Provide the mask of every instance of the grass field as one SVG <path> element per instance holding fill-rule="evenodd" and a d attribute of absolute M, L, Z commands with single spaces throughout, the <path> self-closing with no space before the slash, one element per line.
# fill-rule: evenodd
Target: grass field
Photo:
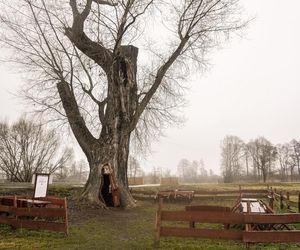
<path fill-rule="evenodd" d="M 80 188 L 56 186 L 50 188 L 49 192 L 56 195 L 67 196 L 69 201 L 69 210 L 70 232 L 68 236 L 60 233 L 55 233 L 42 231 L 20 230 L 12 230 L 9 226 L 0 225 L 0 249 L 88 249 L 154 249 L 154 222 L 157 205 L 152 199 L 146 198 L 137 200 L 137 207 L 130 209 L 123 209 L 101 210 L 89 207 L 82 206 L 76 203 L 73 198 L 80 190 Z M 247 249 L 244 244 L 232 241 L 203 240 L 199 239 L 170 238 L 161 238 L 160 249 L 199 249 L 224 250 L 222 249 L 234 250 Z M 189 189 L 216 190 L 237 189 L 239 185 L 235 184 L 226 185 L 224 184 L 207 184 L 205 185 L 188 186 Z M 300 245 L 294 244 L 260 244 L 250 246 L 250 249 L 300 249 Z M 231 206 L 234 202 L 234 200 L 207 199 L 203 200 L 196 199 L 191 204 L 210 204 Z M 163 206 L 167 209 L 176 209 L 183 210 L 187 204 L 186 200 L 178 202 L 165 202 Z M 295 191 L 300 190 L 300 184 L 268 184 L 274 188 Z M 243 184 L 243 188 L 266 188 L 266 185 L 258 184 Z M 17 191 L 10 189 L 9 191 L 2 186 L 0 190 L 0 194 L 15 193 L 13 192 L 23 193 L 19 188 Z M 172 187 L 158 187 L 165 190 Z M 147 188 L 153 191 L 158 189 L 156 188 Z M 25 193 L 29 192 L 27 188 Z"/>

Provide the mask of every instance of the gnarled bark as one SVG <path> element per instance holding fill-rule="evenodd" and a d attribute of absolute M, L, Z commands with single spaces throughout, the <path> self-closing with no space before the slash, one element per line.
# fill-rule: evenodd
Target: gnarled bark
<path fill-rule="evenodd" d="M 95 138 L 88 129 L 80 113 L 76 100 L 68 83 L 62 81 L 56 85 L 71 128 L 77 140 L 88 160 L 90 167 L 89 177 L 84 189 L 82 196 L 90 202 L 96 204 L 103 204 L 104 202 L 100 192 L 101 186 L 103 181 L 102 168 L 105 164 L 109 164 L 113 168 L 121 195 L 121 206 L 134 206 L 134 200 L 129 192 L 127 176 L 127 164 L 129 152 L 130 136 L 132 130 L 131 125 L 137 105 L 136 61 L 137 62 L 138 49 L 133 46 L 121 46 L 117 53 L 114 57 L 107 73 L 108 81 L 108 90 L 105 113 L 102 119 L 102 126 L 99 138 Z"/>

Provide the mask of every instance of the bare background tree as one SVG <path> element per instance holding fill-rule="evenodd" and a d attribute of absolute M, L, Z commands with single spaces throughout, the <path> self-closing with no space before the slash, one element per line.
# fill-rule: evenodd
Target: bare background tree
<path fill-rule="evenodd" d="M 263 182 L 266 182 L 267 178 L 272 172 L 272 168 L 273 164 L 276 160 L 277 152 L 276 147 L 272 145 L 272 143 L 263 137 L 259 137 L 253 141 L 249 142 L 248 146 L 254 163 L 255 164 L 263 179 Z"/>
<path fill-rule="evenodd" d="M 130 177 L 134 179 L 137 177 L 142 177 L 144 174 L 139 162 L 138 161 L 135 157 L 131 156 L 129 156 L 128 165 L 128 177 Z"/>
<path fill-rule="evenodd" d="M 178 162 L 177 171 L 178 175 L 181 181 L 185 182 L 189 182 L 191 178 L 195 177 L 197 174 L 197 170 L 198 166 L 191 166 L 191 162 L 187 159 L 181 159 L 179 163 Z"/>
<path fill-rule="evenodd" d="M 226 136 L 221 143 L 221 153 L 222 163 L 221 168 L 224 182 L 247 181 L 255 181 L 253 182 L 262 181 L 299 181 L 300 177 L 299 171 L 300 153 L 300 142 L 294 139 L 287 143 L 279 144 L 275 146 L 264 137 L 259 137 L 246 143 L 238 137 L 234 136 Z"/>
<path fill-rule="evenodd" d="M 291 149 L 289 144 L 287 143 L 283 144 L 277 145 L 277 155 L 280 166 L 280 170 L 281 180 L 283 181 L 287 181 L 288 176 L 288 172 L 291 167 L 293 163 L 291 155 Z"/>
<path fill-rule="evenodd" d="M 292 162 L 290 171 L 291 175 L 291 179 L 294 173 L 294 168 L 297 167 L 298 175 L 300 175 L 300 142 L 294 139 L 289 143 L 290 145 L 290 149 Z"/>
<path fill-rule="evenodd" d="M 212 182 L 217 181 L 218 178 L 215 178 L 214 174 L 210 169 L 209 174 L 206 168 L 203 160 L 201 158 L 199 161 L 195 160 L 189 161 L 191 160 L 185 159 L 181 159 L 178 164 L 177 168 L 177 172 L 179 179 L 180 183 L 199 183 Z"/>
<path fill-rule="evenodd" d="M 142 0 L 117 0 L 113 1 L 83 0 L 58 1 L 52 0 L 14 0 L 10 1 L 0 0 L 1 44 L 13 50 L 13 55 L 9 61 L 16 63 L 23 68 L 30 80 L 25 87 L 26 98 L 35 103 L 38 111 L 46 114 L 56 112 L 59 117 L 53 117 L 53 120 L 62 119 L 67 120 L 73 133 L 89 162 L 90 172 L 82 197 L 93 203 L 103 205 L 103 198 L 99 192 L 102 185 L 102 168 L 106 163 L 112 166 L 116 175 L 123 207 L 134 205 L 134 201 L 128 189 L 127 168 L 130 141 L 134 140 L 139 143 L 147 143 L 149 137 L 160 135 L 162 130 L 167 125 L 178 121 L 178 107 L 182 106 L 184 89 L 182 83 L 194 66 L 202 67 L 206 64 L 208 53 L 227 39 L 231 33 L 238 30 L 245 25 L 239 18 L 238 0 L 210 0 L 198 1 L 192 0 L 170 1 Z M 161 34 L 167 35 L 165 40 L 148 32 L 151 25 L 162 30 Z M 142 57 L 137 65 L 139 52 Z"/>
<path fill-rule="evenodd" d="M 230 135 L 225 137 L 221 143 L 221 164 L 223 176 L 226 183 L 232 182 L 237 179 L 237 177 L 241 176 L 242 172 L 242 165 L 241 163 L 243 154 L 244 144 L 244 143 L 239 137 Z"/>
<path fill-rule="evenodd" d="M 25 118 L 22 118 L 10 126 L 7 122 L 0 122 L 0 169 L 4 172 L 7 179 L 13 182 L 31 182 L 33 174 L 46 172 L 52 174 L 62 166 L 65 165 L 72 156 L 72 150 L 67 148 L 62 152 L 60 152 L 60 142 L 59 137 L 54 130 L 45 130 L 40 124 L 32 122 Z"/>

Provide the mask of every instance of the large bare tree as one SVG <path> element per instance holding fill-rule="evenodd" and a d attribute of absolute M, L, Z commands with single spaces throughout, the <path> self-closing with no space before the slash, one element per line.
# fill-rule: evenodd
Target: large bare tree
<path fill-rule="evenodd" d="M 72 151 L 67 148 L 61 152 L 60 142 L 58 134 L 53 130 L 47 130 L 40 124 L 21 117 L 20 119 L 11 125 L 6 122 L 0 122 L 0 169 L 4 172 L 7 179 L 13 182 L 30 182 L 34 173 L 39 173 L 46 172 L 51 174 L 68 162 L 68 161 L 72 156 Z"/>
<path fill-rule="evenodd" d="M 55 111 L 67 120 L 75 137 L 86 156 L 90 167 L 90 173 L 82 196 L 94 203 L 103 204 L 103 199 L 99 193 L 102 183 L 102 168 L 106 163 L 113 167 L 121 194 L 121 202 L 123 206 L 133 205 L 134 201 L 129 193 L 127 177 L 127 167 L 129 148 L 133 133 L 138 142 L 144 142 L 149 135 L 157 135 L 166 124 L 176 120 L 176 111 L 182 100 L 183 88 L 181 82 L 193 65 L 203 66 L 207 59 L 206 54 L 227 39 L 232 32 L 240 29 L 245 24 L 240 20 L 238 0 L 172 0 L 168 1 L 154 0 L 71 0 L 67 1 L 47 0 L 0 0 L 2 33 L 1 41 L 8 47 L 14 50 L 14 57 L 9 59 L 24 67 L 31 81 L 27 84 L 26 95 L 42 112 Z M 142 56 L 138 64 L 139 52 Z M 155 31 L 161 32 L 159 37 Z"/>

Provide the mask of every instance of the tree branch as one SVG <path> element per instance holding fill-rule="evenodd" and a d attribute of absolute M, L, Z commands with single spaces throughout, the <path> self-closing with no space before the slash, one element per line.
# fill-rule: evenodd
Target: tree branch
<path fill-rule="evenodd" d="M 85 122 L 81 115 L 78 107 L 77 102 L 67 82 L 61 82 L 57 83 L 57 89 L 59 93 L 65 111 L 70 125 L 75 137 L 86 155 L 90 155 L 90 149 L 92 144 L 96 143 L 96 139 L 90 132 L 86 126 Z"/>
<path fill-rule="evenodd" d="M 107 73 L 109 72 L 112 61 L 112 53 L 102 45 L 91 40 L 84 32 L 84 23 L 86 19 L 90 12 L 91 8 L 92 0 L 88 0 L 86 5 L 82 13 L 80 14 L 77 7 L 76 0 L 70 0 L 70 5 L 72 9 L 73 17 L 73 23 L 71 28 L 66 28 L 65 33 L 66 35 L 75 46 L 87 56 L 93 60 Z"/>
<path fill-rule="evenodd" d="M 96 0 L 91 0 L 94 2 L 101 5 L 118 6 L 117 5 L 119 4 L 115 3 L 114 3 L 110 1 Z"/>
<path fill-rule="evenodd" d="M 144 97 L 138 106 L 132 120 L 131 125 L 131 130 L 133 130 L 136 126 L 141 115 L 150 101 L 153 96 L 160 85 L 165 75 L 168 70 L 180 55 L 183 50 L 189 39 L 187 36 L 182 39 L 180 43 L 176 49 L 171 55 L 167 61 L 159 68 L 156 74 L 154 82 L 151 87 L 145 95 Z"/>

